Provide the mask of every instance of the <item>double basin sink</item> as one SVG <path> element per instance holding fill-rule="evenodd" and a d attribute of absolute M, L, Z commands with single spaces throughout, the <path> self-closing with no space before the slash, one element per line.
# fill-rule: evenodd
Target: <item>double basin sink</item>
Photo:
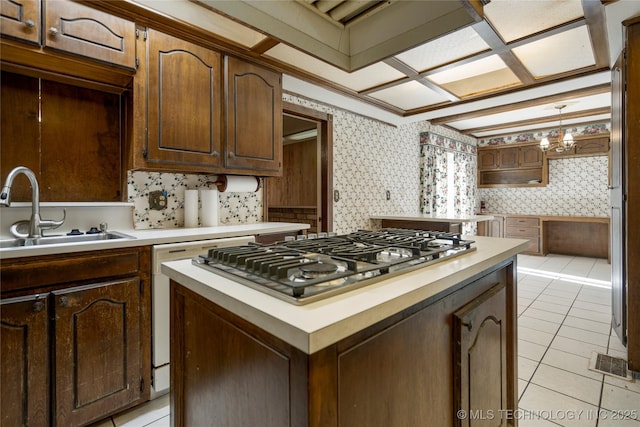
<path fill-rule="evenodd" d="M 12 248 L 38 246 L 75 243 L 105 241 L 117 239 L 135 239 L 135 237 L 123 233 L 112 231 L 105 232 L 102 232 L 90 234 L 70 235 L 46 236 L 38 238 L 19 238 L 0 241 L 0 248 Z"/>

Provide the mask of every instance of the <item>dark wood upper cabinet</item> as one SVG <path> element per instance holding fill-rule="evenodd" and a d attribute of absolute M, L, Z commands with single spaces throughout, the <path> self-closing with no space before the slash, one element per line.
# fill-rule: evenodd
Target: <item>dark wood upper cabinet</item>
<path fill-rule="evenodd" d="M 544 158 L 544 154 L 537 144 L 532 146 L 525 146 L 520 149 L 519 166 L 522 167 L 541 167 L 543 163 Z"/>
<path fill-rule="evenodd" d="M 544 154 L 537 143 L 520 144 L 480 147 L 478 151 L 478 184 L 479 188 L 494 187 L 546 186 L 548 179 L 548 164 Z"/>
<path fill-rule="evenodd" d="M 501 148 L 499 151 L 499 163 L 498 168 L 504 169 L 515 168 L 519 167 L 520 151 L 520 147 L 514 147 L 510 148 Z"/>
<path fill-rule="evenodd" d="M 136 65 L 135 38 L 135 26 L 134 22 L 115 16 L 69 0 L 56 0 L 43 2 L 45 14 L 44 46 L 77 55 L 94 59 L 99 61 L 134 70 Z"/>
<path fill-rule="evenodd" d="M 2 12 L 0 15 L 0 24 L 2 35 L 8 37 L 35 44 L 39 44 L 40 40 L 40 0 L 0 0 L 0 8 Z"/>
<path fill-rule="evenodd" d="M 147 141 L 142 149 L 146 168 L 177 169 L 204 172 L 217 172 L 220 166 L 222 127 L 222 67 L 220 54 L 200 46 L 148 28 L 146 42 L 148 55 L 135 79 L 146 83 L 147 95 L 136 100 L 136 107 L 142 112 L 146 111 L 148 124 L 148 133 L 140 136 Z"/>
<path fill-rule="evenodd" d="M 231 57 L 225 57 L 226 74 L 226 146 L 225 167 L 239 172 L 246 171 L 267 176 L 280 176 L 282 169 L 282 107 L 281 74 L 253 64 Z"/>

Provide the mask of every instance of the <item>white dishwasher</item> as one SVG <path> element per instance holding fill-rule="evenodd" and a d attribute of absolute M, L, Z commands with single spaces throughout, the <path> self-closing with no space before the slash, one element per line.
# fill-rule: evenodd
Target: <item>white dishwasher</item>
<path fill-rule="evenodd" d="M 170 335 L 169 278 L 161 273 L 161 263 L 171 261 L 194 258 L 200 255 L 205 254 L 212 248 L 244 245 L 255 240 L 254 236 L 238 237 L 215 239 L 169 244 L 154 245 L 152 249 L 152 269 L 153 273 L 152 282 L 152 382 L 151 397 L 154 398 L 167 392 L 170 385 Z"/>

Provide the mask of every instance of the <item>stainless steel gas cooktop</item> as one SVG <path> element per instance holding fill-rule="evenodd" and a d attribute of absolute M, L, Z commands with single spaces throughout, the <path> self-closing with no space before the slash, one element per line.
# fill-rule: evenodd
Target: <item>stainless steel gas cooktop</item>
<path fill-rule="evenodd" d="M 379 231 L 362 230 L 348 234 L 328 237 L 285 241 L 266 246 L 254 243 L 241 246 L 213 249 L 193 260 L 194 264 L 207 270 L 287 301 L 300 305 L 326 298 L 341 293 L 417 268 L 444 261 L 474 250 L 473 241 L 461 239 L 461 234 L 402 229 L 383 229 Z"/>

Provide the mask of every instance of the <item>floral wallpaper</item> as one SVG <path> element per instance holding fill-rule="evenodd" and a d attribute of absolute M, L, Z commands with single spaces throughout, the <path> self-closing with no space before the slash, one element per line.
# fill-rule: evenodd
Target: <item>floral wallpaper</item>
<path fill-rule="evenodd" d="M 285 93 L 283 97 L 285 101 L 333 115 L 333 186 L 334 194 L 337 198 L 333 205 L 333 232 L 346 233 L 358 230 L 375 228 L 375 224 L 369 220 L 370 215 L 383 214 L 419 214 L 419 152 L 418 135 L 421 129 L 419 122 L 397 127 L 335 107 L 289 93 Z M 390 192 L 390 200 L 386 200 L 386 191 Z"/>
<path fill-rule="evenodd" d="M 133 220 L 135 229 L 164 228 L 184 227 L 184 193 L 185 189 L 211 188 L 206 183 L 215 181 L 216 177 L 207 175 L 160 173 L 136 172 L 128 171 L 128 201 L 134 203 Z M 263 217 L 262 196 L 262 188 L 254 193 L 219 193 L 219 224 L 240 224 L 261 222 Z M 167 209 L 153 210 L 149 208 L 149 195 L 150 191 L 167 191 Z"/>
<path fill-rule="evenodd" d="M 609 217 L 608 177 L 608 160 L 607 156 L 588 157 L 557 159 L 549 160 L 549 184 L 545 187 L 479 189 L 478 198 L 486 203 L 486 212 L 500 213 L 541 215 L 592 216 Z"/>
<path fill-rule="evenodd" d="M 557 139 L 558 135 L 558 127 L 550 129 L 517 134 L 513 134 L 485 139 L 478 139 L 478 146 L 500 145 L 505 144 L 533 142 L 540 141 L 544 136 L 552 140 Z M 601 134 L 610 134 L 610 123 L 594 123 L 583 125 L 570 127 L 563 127 L 563 131 L 569 131 L 574 137 L 589 136 Z"/>

